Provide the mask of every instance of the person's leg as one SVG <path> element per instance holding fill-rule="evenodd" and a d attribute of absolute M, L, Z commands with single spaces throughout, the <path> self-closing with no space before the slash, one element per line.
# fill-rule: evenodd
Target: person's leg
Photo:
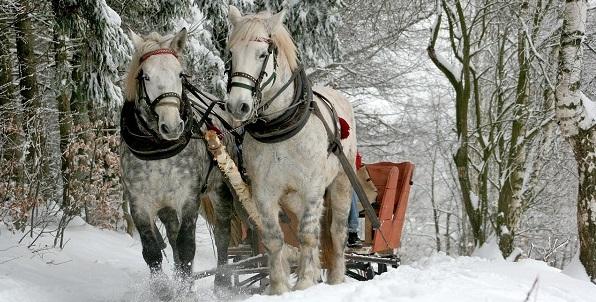
<path fill-rule="evenodd" d="M 348 232 L 351 233 L 358 233 L 359 229 L 359 224 L 358 217 L 359 213 L 357 208 L 357 204 L 358 200 L 356 193 L 352 190 L 352 197 L 351 206 L 348 218 Z"/>
<path fill-rule="evenodd" d="M 362 242 L 358 236 L 359 228 L 359 214 L 357 206 L 358 198 L 355 192 L 352 190 L 352 199 L 351 206 L 348 218 L 348 238 L 347 243 L 348 247 L 362 247 Z"/>

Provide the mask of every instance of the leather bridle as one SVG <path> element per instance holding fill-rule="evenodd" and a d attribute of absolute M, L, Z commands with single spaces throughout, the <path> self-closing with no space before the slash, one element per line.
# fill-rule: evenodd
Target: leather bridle
<path fill-rule="evenodd" d="M 180 110 L 181 106 L 182 99 L 181 95 L 176 92 L 166 92 L 161 94 L 152 100 L 151 99 L 148 94 L 146 86 L 146 81 L 149 81 L 149 77 L 144 73 L 142 67 L 137 76 L 139 83 L 140 96 L 138 102 L 144 100 L 149 107 L 152 114 L 157 115 L 155 111 L 155 107 L 159 104 L 159 102 L 165 98 L 175 98 Z M 147 53 L 142 56 L 139 60 L 139 64 L 141 64 L 150 57 L 156 55 L 163 55 L 165 54 L 172 55 L 178 59 L 178 55 L 174 50 L 170 49 L 162 48 Z M 185 75 L 181 72 L 180 76 L 182 79 Z"/>
<path fill-rule="evenodd" d="M 232 87 L 238 87 L 251 91 L 252 95 L 256 100 L 256 114 L 260 113 L 266 109 L 273 99 L 270 100 L 263 104 L 262 104 L 262 90 L 269 84 L 274 85 L 277 75 L 276 73 L 277 69 L 277 48 L 270 38 L 260 37 L 262 38 L 256 38 L 250 41 L 263 42 L 268 44 L 267 55 L 264 60 L 258 78 L 245 72 L 232 72 L 232 63 L 230 59 L 227 71 L 228 75 L 227 92 L 230 93 Z M 272 73 L 264 83 L 262 83 L 263 79 L 267 76 L 266 70 L 269 60 L 273 54 L 274 65 L 274 69 Z M 253 85 L 233 81 L 233 77 L 242 77 L 247 79 L 253 83 Z"/>

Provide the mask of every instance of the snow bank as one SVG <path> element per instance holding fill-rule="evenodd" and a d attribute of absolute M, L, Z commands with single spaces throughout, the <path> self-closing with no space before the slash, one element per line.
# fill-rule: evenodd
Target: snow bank
<path fill-rule="evenodd" d="M 372 301 L 493 301 L 497 302 L 523 301 L 537 277 L 537 288 L 532 292 L 530 301 L 587 301 L 593 301 L 596 296 L 596 285 L 572 278 L 540 261 L 526 260 L 515 263 L 499 260 L 490 260 L 477 257 L 464 257 L 452 258 L 441 253 L 409 265 L 404 265 L 365 283 L 351 280 L 343 284 L 332 286 L 321 284 L 308 289 L 273 297 L 257 295 L 249 297 L 241 296 L 232 297 L 236 300 L 245 298 L 249 301 L 322 301 L 326 302 L 339 301 L 367 302 Z M 76 223 L 67 230 L 66 237 L 70 240 L 63 251 L 44 246 L 51 243 L 51 238 L 42 238 L 35 249 L 28 249 L 25 245 L 16 243 L 21 237 L 0 227 L 0 302 L 89 301 L 156 301 L 150 295 L 147 279 L 148 271 L 141 255 L 141 245 L 139 241 L 125 234 L 97 229 L 81 223 Z M 213 267 L 215 262 L 209 234 L 201 219 L 197 233 L 197 253 L 195 259 L 195 270 Z M 212 278 L 197 282 L 195 298 L 187 301 L 213 301 Z M 171 253 L 168 247 L 165 262 L 166 272 L 171 270 Z"/>
<path fill-rule="evenodd" d="M 586 281 L 586 282 L 590 281 L 590 278 L 587 273 L 584 267 L 581 263 L 579 257 L 579 248 L 572 260 L 565 268 L 562 272 L 562 273 L 579 280 Z"/>
<path fill-rule="evenodd" d="M 462 257 L 454 258 L 439 254 L 410 265 L 405 265 L 377 277 L 373 281 L 361 282 L 356 281 L 334 286 L 321 284 L 304 291 L 294 292 L 276 297 L 254 296 L 246 301 L 281 301 L 285 302 L 300 301 L 322 301 L 326 302 L 339 301 L 353 302 L 374 301 L 425 301 L 432 302 L 441 301 L 468 302 L 487 301 L 504 302 L 511 301 L 519 302 L 524 301 L 534 281 L 538 278 L 537 288 L 532 292 L 530 301 L 546 301 L 550 302 L 567 301 L 593 301 L 596 296 L 596 287 L 590 283 L 573 279 L 561 273 L 558 269 L 547 266 L 544 262 L 526 260 L 516 263 L 501 261 L 492 261 L 475 257 Z"/>
<path fill-rule="evenodd" d="M 98 229 L 88 225 L 81 221 L 72 221 L 65 234 L 66 247 L 62 250 L 51 248 L 54 239 L 48 236 L 37 241 L 35 247 L 27 248 L 30 238 L 26 238 L 21 245 L 17 243 L 23 234 L 13 234 L 0 226 L 0 302 L 47 302 L 116 301 L 148 301 L 148 279 L 149 271 L 142 257 L 142 247 L 139 239 L 133 239 L 127 234 Z M 197 270 L 214 267 L 216 262 L 211 245 L 211 239 L 204 224 L 197 235 L 197 250 L 195 265 Z M 197 294 L 211 296 L 212 278 L 201 285 Z M 170 272 L 173 265 L 171 250 L 168 246 L 164 260 L 165 271 Z"/>
<path fill-rule="evenodd" d="M 504 260 L 495 237 L 490 237 L 485 244 L 481 246 L 476 248 L 472 254 L 472 256 L 489 260 L 502 261 Z"/>

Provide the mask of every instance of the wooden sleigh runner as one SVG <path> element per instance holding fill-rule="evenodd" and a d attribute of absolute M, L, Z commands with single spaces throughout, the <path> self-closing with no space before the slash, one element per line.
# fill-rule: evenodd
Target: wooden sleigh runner
<path fill-rule="evenodd" d="M 376 216 L 371 218 L 363 213 L 359 216 L 365 218 L 365 238 L 363 247 L 356 249 L 348 249 L 345 254 L 346 262 L 346 275 L 354 279 L 363 281 L 372 279 L 376 275 L 386 272 L 388 266 L 396 267 L 400 265 L 400 260 L 397 253 L 405 220 L 405 216 L 414 168 L 414 164 L 410 162 L 395 163 L 389 162 L 380 162 L 366 165 L 369 176 L 377 190 L 377 196 L 374 202 Z M 194 273 L 194 277 L 198 279 L 217 274 L 229 276 L 234 287 L 241 291 L 248 292 L 260 292 L 268 283 L 267 277 L 268 273 L 267 260 L 264 247 L 257 232 L 243 223 L 242 234 L 242 243 L 234 247 L 230 247 L 228 263 L 217 268 Z M 280 223 L 284 236 L 284 241 L 288 247 L 299 247 L 297 232 L 298 228 L 298 220 L 296 216 L 282 208 L 280 215 Z M 219 160 L 216 154 L 217 164 L 224 163 L 220 169 L 236 174 L 238 170 L 223 159 Z M 380 226 L 374 230 L 373 226 L 376 219 Z M 238 175 L 230 175 L 224 171 L 227 176 L 232 178 L 241 177 Z M 297 267 L 291 266 L 292 272 Z M 231 183 L 237 181 L 230 178 Z M 241 191 L 247 189 L 242 186 Z M 228 155 L 217 153 L 221 156 Z M 322 263 L 324 269 L 326 264 Z"/>

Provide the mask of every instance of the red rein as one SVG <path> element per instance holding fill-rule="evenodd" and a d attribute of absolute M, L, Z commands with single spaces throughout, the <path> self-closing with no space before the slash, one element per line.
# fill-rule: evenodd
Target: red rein
<path fill-rule="evenodd" d="M 174 51 L 175 50 L 162 48 L 163 49 L 158 49 L 147 53 L 142 56 L 139 61 L 139 63 L 141 63 L 146 60 L 150 57 L 154 55 L 156 55 L 169 54 L 175 56 L 178 60 L 178 57 L 177 53 Z"/>

